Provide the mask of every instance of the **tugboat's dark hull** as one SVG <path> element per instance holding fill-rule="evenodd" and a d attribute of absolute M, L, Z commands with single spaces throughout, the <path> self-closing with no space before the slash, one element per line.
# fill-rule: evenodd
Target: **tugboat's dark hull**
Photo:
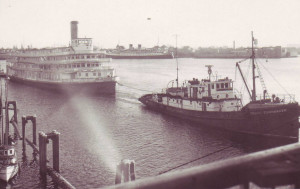
<path fill-rule="evenodd" d="M 138 99 L 144 104 L 151 109 L 174 116 L 184 119 L 199 123 L 202 125 L 217 127 L 227 130 L 246 134 L 263 135 L 282 138 L 288 137 L 297 139 L 298 135 L 299 122 L 298 118 L 299 114 L 298 109 L 298 105 L 297 103 L 274 105 L 276 106 L 263 106 L 259 108 L 246 108 L 241 111 L 228 112 L 206 111 L 185 110 L 185 109 L 168 106 L 156 102 L 151 99 L 151 95 L 146 95 Z"/>
<path fill-rule="evenodd" d="M 93 95 L 98 94 L 115 94 L 115 91 L 116 81 L 109 81 L 89 82 L 55 82 L 45 81 L 29 80 L 16 77 L 12 76 L 10 76 L 10 81 L 24 84 L 32 86 L 57 92 L 61 93 L 65 93 L 70 95 L 77 94 L 89 94 Z"/>

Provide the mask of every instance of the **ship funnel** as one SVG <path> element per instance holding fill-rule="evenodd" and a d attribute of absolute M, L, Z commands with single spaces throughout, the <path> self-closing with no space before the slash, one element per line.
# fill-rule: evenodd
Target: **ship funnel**
<path fill-rule="evenodd" d="M 77 27 L 78 21 L 71 21 L 71 40 L 78 38 L 78 25 Z"/>

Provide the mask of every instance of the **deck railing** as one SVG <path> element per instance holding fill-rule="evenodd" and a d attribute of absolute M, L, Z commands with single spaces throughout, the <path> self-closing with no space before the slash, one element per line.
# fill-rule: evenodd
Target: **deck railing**
<path fill-rule="evenodd" d="M 291 103 L 296 102 L 295 97 L 295 95 L 291 94 L 272 94 L 274 95 L 273 97 L 271 96 L 268 98 L 271 99 L 272 102 L 281 103 Z M 262 95 L 257 95 L 257 100 L 263 100 L 264 98 L 264 96 Z"/>
<path fill-rule="evenodd" d="M 225 160 L 187 169 L 179 171 L 164 174 L 157 176 L 120 184 L 108 187 L 106 187 L 111 189 L 128 188 L 152 189 L 161 188 L 170 188 L 174 189 L 185 188 L 214 189 L 234 187 L 239 186 L 239 188 L 250 188 L 254 185 L 256 188 L 265 187 L 275 188 L 277 186 L 289 186 L 289 188 L 300 188 L 300 144 L 298 143 L 288 145 L 250 154 Z"/>

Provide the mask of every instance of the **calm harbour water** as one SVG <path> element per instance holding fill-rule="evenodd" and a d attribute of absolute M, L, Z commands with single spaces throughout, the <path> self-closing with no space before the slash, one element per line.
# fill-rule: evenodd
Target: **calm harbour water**
<path fill-rule="evenodd" d="M 137 100 L 141 95 L 166 88 L 169 81 L 176 78 L 176 60 L 113 60 L 112 65 L 116 67 L 116 72 L 120 79 L 115 96 L 78 96 L 68 97 L 28 86 L 21 85 L 9 82 L 9 100 L 17 100 L 19 123 L 22 115 L 37 115 L 37 131 L 49 132 L 56 130 L 61 133 L 60 138 L 60 167 L 62 175 L 77 188 L 97 188 L 114 184 L 116 164 L 123 159 L 131 159 L 136 161 L 136 173 L 137 179 L 158 175 L 159 173 L 226 147 L 231 146 L 222 151 L 176 169 L 177 170 L 207 163 L 240 155 L 259 150 L 256 144 L 241 144 L 228 138 L 221 132 L 158 113 L 148 110 Z M 300 96 L 299 80 L 300 64 L 300 58 L 290 58 L 288 59 L 260 60 L 276 78 L 271 78 L 261 67 L 269 91 L 281 91 L 278 93 L 285 93 L 276 83 L 276 79 L 289 93 L 297 95 L 297 102 Z M 219 77 L 240 78 L 235 69 L 235 59 L 179 59 L 179 81 L 194 78 L 208 78 L 206 65 L 214 65 L 213 73 Z M 40 180 L 38 164 L 32 154 L 31 147 L 27 146 L 26 156 L 22 155 L 21 140 L 18 145 L 18 152 L 21 169 L 20 174 L 8 184 L 6 188 L 56 188 L 49 176 L 46 183 Z M 235 82 L 236 88 L 240 90 L 240 82 Z M 249 68 L 244 62 L 241 66 L 246 70 Z M 51 164 L 51 151 L 47 154 Z M 29 139 L 31 131 L 27 129 Z M 0 183 L 4 187 L 5 183 Z"/>

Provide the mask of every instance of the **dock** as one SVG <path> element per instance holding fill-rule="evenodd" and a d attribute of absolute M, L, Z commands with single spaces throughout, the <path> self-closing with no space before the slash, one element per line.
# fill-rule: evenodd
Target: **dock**
<path fill-rule="evenodd" d="M 115 185 L 109 186 L 104 188 L 109 189 L 132 188 L 148 189 L 165 188 L 180 189 L 178 188 L 216 189 L 236 187 L 246 189 L 255 187 L 272 188 L 279 186 L 287 186 L 290 188 L 300 188 L 300 142 L 245 155 L 190 168 L 172 172 L 164 173 L 160 175 L 136 180 L 135 167 L 135 162 L 132 160 L 122 160 L 116 167 Z M 30 146 L 39 158 L 39 166 L 41 178 L 46 178 L 47 173 L 51 177 L 61 188 L 72 189 L 76 188 L 70 183 L 60 174 L 59 157 L 59 139 L 60 133 L 55 130 L 49 133 L 39 132 L 37 137 L 37 133 L 36 116 L 22 116 L 22 128 L 21 132 L 19 131 L 16 101 L 8 101 L 5 107 L 2 107 L 6 112 L 5 116 L 8 123 L 8 117 L 12 117 L 7 128 L 8 130 L 12 126 L 17 139 L 22 140 L 23 150 L 26 150 L 26 143 Z M 47 146 L 51 139 L 52 148 L 53 162 L 52 166 L 48 165 L 47 154 Z M 26 128 L 32 126 L 32 139 L 26 138 Z M 9 115 L 9 110 L 13 110 L 13 115 Z"/>
<path fill-rule="evenodd" d="M 19 131 L 17 109 L 17 105 L 16 101 L 8 101 L 4 104 L 7 106 L 2 107 L 5 111 L 6 128 L 8 132 L 11 126 L 14 130 L 15 140 L 22 140 L 23 152 L 27 151 L 26 150 L 26 143 L 32 148 L 34 152 L 39 158 L 39 165 L 41 178 L 46 181 L 46 177 L 47 173 L 56 183 L 56 184 L 62 188 L 67 189 L 75 189 L 75 187 L 70 183 L 60 174 L 59 157 L 59 137 L 60 133 L 55 130 L 49 133 L 45 133 L 40 131 L 38 138 L 39 142 L 37 146 L 37 130 L 36 119 L 37 119 L 36 115 L 30 116 L 22 116 L 22 132 Z M 53 165 L 52 167 L 48 165 L 47 154 L 47 146 L 50 139 L 52 144 Z M 29 120 L 31 122 L 32 130 L 32 140 L 26 138 L 26 127 L 30 126 L 28 125 Z M 9 115 L 9 110 L 13 110 L 13 115 Z M 11 117 L 11 120 L 8 119 Z"/>

